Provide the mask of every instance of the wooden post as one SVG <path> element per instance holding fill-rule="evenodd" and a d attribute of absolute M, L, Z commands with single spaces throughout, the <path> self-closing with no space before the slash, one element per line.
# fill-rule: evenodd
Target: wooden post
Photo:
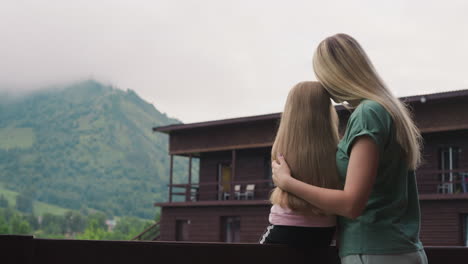
<path fill-rule="evenodd" d="M 192 185 L 191 187 L 192 179 L 192 154 L 189 154 L 189 158 L 188 179 L 188 183 L 186 191 L 186 201 L 191 201 L 191 195 Z"/>
<path fill-rule="evenodd" d="M 231 188 L 230 195 L 230 199 L 233 200 L 234 200 L 234 185 L 236 169 L 236 149 L 232 150 L 231 171 L 231 181 L 230 186 L 231 184 L 230 190 Z"/>
<path fill-rule="evenodd" d="M 173 156 L 171 153 L 170 158 L 170 174 L 169 191 L 169 202 L 172 202 L 172 192 L 173 176 Z"/>

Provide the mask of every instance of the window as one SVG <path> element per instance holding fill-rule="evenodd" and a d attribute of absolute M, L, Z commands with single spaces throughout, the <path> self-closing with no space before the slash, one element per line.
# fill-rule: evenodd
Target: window
<path fill-rule="evenodd" d="M 467 247 L 468 247 L 468 214 L 464 214 L 463 216 L 462 214 L 463 227 L 462 225 L 463 235 L 463 245 Z"/>
<path fill-rule="evenodd" d="M 231 173 L 232 171 L 231 164 L 224 163 L 220 163 L 219 165 L 218 163 L 218 200 L 225 200 L 229 199 L 230 194 L 231 190 L 231 179 L 232 181 Z"/>
<path fill-rule="evenodd" d="M 240 242 L 240 217 L 236 216 L 229 216 L 225 217 L 222 217 L 221 220 L 221 241 L 231 243 Z"/>
<path fill-rule="evenodd" d="M 189 241 L 189 230 L 190 220 L 176 220 L 176 241 Z"/>
<path fill-rule="evenodd" d="M 441 183 L 438 187 L 438 192 L 445 193 L 454 193 L 454 185 L 453 181 L 458 180 L 458 173 L 451 171 L 458 169 L 459 158 L 460 148 L 456 147 L 444 147 L 439 150 L 439 169 L 443 171 L 447 171 L 440 174 Z"/>

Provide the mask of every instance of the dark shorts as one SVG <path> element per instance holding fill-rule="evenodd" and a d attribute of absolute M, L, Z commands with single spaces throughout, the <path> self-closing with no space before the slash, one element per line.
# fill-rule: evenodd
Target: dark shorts
<path fill-rule="evenodd" d="M 283 244 L 288 245 L 294 247 L 306 248 L 307 247 L 326 247 L 330 246 L 332 240 L 335 232 L 335 227 L 309 227 L 291 226 L 269 225 L 266 229 L 263 235 L 260 240 L 260 244 Z"/>

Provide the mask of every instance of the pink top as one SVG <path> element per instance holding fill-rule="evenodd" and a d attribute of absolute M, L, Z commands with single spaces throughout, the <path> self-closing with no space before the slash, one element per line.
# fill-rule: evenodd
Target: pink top
<path fill-rule="evenodd" d="M 315 227 L 330 227 L 336 225 L 336 216 L 320 216 L 312 213 L 308 214 L 299 213 L 292 210 L 288 208 L 284 208 L 276 204 L 271 207 L 269 218 L 269 223 L 275 225 L 292 226 Z"/>

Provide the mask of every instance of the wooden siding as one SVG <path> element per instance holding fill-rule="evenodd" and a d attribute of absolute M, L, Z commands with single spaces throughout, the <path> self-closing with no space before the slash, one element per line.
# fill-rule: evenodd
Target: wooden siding
<path fill-rule="evenodd" d="M 191 129 L 175 130 L 170 133 L 170 139 L 169 152 L 172 154 L 182 154 L 207 152 L 236 149 L 244 149 L 260 147 L 267 147 L 272 145 L 279 121 L 279 117 L 272 117 L 272 119 L 254 121 L 250 121 L 243 123 L 198 127 Z M 415 121 L 422 132 L 427 133 L 454 130 L 468 129 L 468 106 L 466 97 L 456 98 L 441 100 L 430 100 L 425 103 L 415 102 L 411 103 L 411 108 L 414 115 Z M 343 134 L 350 113 L 348 110 L 339 110 L 340 122 L 340 130 Z"/>
<path fill-rule="evenodd" d="M 212 206 L 197 207 L 193 205 L 185 207 L 163 207 L 162 211 L 161 228 L 161 241 L 174 241 L 176 229 L 175 225 L 176 220 L 183 219 L 191 221 L 189 232 L 190 241 L 209 242 L 220 242 L 221 230 L 221 217 L 226 216 L 239 216 L 241 219 L 241 242 L 257 242 L 268 224 L 268 217 L 270 205 L 266 205 Z M 466 199 L 464 200 L 427 200 L 421 201 L 421 231 L 420 236 L 422 241 L 425 246 L 463 246 L 463 233 L 462 216 L 468 214 L 468 203 Z"/>
<path fill-rule="evenodd" d="M 468 168 L 468 130 L 464 130 L 460 131 L 451 131 L 435 133 L 427 133 L 423 135 L 424 141 L 423 158 L 423 162 L 417 173 L 419 192 L 424 194 L 429 193 L 437 193 L 437 185 L 432 182 L 436 181 L 440 181 L 439 174 L 433 172 L 440 170 L 440 149 L 444 147 L 458 147 L 462 150 L 459 154 L 459 169 Z"/>
<path fill-rule="evenodd" d="M 468 168 L 468 105 L 466 97 L 430 100 L 425 103 L 416 101 L 412 103 L 415 120 L 423 134 L 424 141 L 423 162 L 417 173 L 419 191 L 421 195 L 421 212 L 422 216 L 421 237 L 424 245 L 451 246 L 462 246 L 462 231 L 461 214 L 468 214 L 468 199 L 460 194 L 454 195 L 452 199 L 437 194 L 437 187 L 439 164 L 439 151 L 441 147 L 458 147 L 462 150 L 459 154 L 459 169 Z M 232 150 L 236 150 L 236 181 L 260 180 L 266 178 L 265 160 L 269 160 L 269 155 L 279 119 L 273 118 L 241 123 L 211 126 L 180 130 L 175 130 L 170 133 L 170 153 L 175 154 L 184 154 L 193 153 L 200 156 L 200 183 L 213 183 L 213 185 L 200 185 L 199 194 L 199 203 L 218 200 L 216 183 L 219 163 L 231 163 Z M 177 219 L 191 219 L 190 241 L 220 241 L 221 216 L 241 216 L 241 242 L 257 242 L 267 223 L 269 205 L 259 205 L 217 206 L 219 205 L 175 207 L 162 205 L 161 240 L 175 241 L 175 223 Z M 340 131 L 343 135 L 350 113 L 343 109 L 340 113 Z M 259 199 L 268 198 L 266 194 L 255 196 Z"/>
<path fill-rule="evenodd" d="M 251 122 L 233 125 L 228 125 L 212 127 L 200 128 L 188 130 L 175 131 L 170 134 L 169 152 L 173 154 L 196 153 L 211 151 L 228 150 L 240 148 L 247 148 L 271 146 L 274 140 L 278 119 L 272 119 L 270 120 L 263 120 L 256 122 Z"/>
<path fill-rule="evenodd" d="M 421 210 L 421 240 L 425 246 L 463 246 L 463 235 L 462 214 L 468 214 L 468 200 L 438 200 L 430 201 L 426 200 L 420 202 Z"/>
<path fill-rule="evenodd" d="M 468 129 L 468 100 L 465 96 L 460 98 L 456 97 L 451 99 L 430 101 L 426 103 L 414 103 L 412 106 L 416 123 L 423 133 L 436 132 L 451 130 Z"/>
<path fill-rule="evenodd" d="M 268 224 L 269 205 L 253 205 L 249 206 L 232 206 L 226 207 L 222 206 L 200 207 L 162 207 L 161 232 L 161 241 L 174 241 L 176 233 L 175 221 L 179 219 L 183 219 L 190 220 L 189 235 L 190 241 L 207 242 L 219 242 L 221 238 L 221 217 L 228 216 L 239 216 L 241 220 L 240 229 L 240 236 L 241 242 L 258 242 L 260 237 Z"/>
<path fill-rule="evenodd" d="M 236 158 L 235 181 L 243 181 L 267 179 L 267 170 L 270 171 L 269 167 L 265 167 L 266 160 L 270 160 L 270 148 L 263 148 L 259 149 L 239 150 L 236 153 Z M 214 183 L 211 185 L 201 185 L 199 191 L 199 200 L 217 200 L 218 198 L 216 181 L 217 183 L 218 169 L 218 164 L 222 163 L 231 164 L 232 154 L 229 150 L 222 152 L 211 152 L 203 153 L 200 158 L 200 170 L 199 183 Z M 266 199 L 269 193 L 268 184 L 261 184 L 256 187 L 256 198 Z M 241 187 L 245 189 L 245 185 Z"/>
<path fill-rule="evenodd" d="M 204 153 L 200 158 L 200 169 L 199 182 L 204 183 L 217 182 L 218 172 L 218 163 L 231 163 L 231 151 L 228 152 L 214 152 Z M 217 189 L 218 189 L 217 185 L 210 185 L 208 186 L 204 185 L 200 186 L 199 193 L 199 200 L 218 200 Z"/>

